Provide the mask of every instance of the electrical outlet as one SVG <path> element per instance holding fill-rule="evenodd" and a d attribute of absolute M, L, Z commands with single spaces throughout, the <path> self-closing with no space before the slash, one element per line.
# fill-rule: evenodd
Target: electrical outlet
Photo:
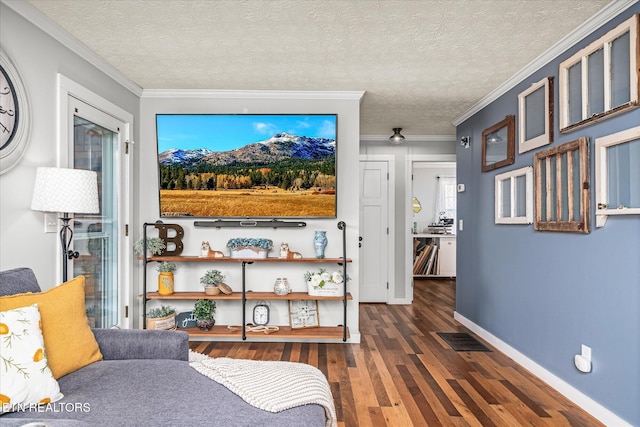
<path fill-rule="evenodd" d="M 58 230 L 58 219 L 56 214 L 54 213 L 45 213 L 44 216 L 44 232 L 47 233 L 56 233 Z"/>

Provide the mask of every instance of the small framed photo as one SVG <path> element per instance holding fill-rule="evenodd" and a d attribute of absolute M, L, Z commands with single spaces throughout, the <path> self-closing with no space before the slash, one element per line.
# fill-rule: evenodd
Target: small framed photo
<path fill-rule="evenodd" d="M 307 328 L 319 327 L 320 323 L 319 324 L 318 304 L 317 300 L 289 300 L 289 311 L 290 325 L 292 329 Z"/>

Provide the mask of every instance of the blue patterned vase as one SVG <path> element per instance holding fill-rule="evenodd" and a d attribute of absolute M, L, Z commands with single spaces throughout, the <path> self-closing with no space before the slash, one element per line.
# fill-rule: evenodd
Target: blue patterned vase
<path fill-rule="evenodd" d="M 316 254 L 316 258 L 321 259 L 325 258 L 324 253 L 328 241 L 326 235 L 326 231 L 315 231 L 314 242 L 314 246 Z"/>

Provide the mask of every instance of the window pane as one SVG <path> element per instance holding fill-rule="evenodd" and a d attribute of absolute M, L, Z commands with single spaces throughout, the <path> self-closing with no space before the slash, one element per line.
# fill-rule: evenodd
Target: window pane
<path fill-rule="evenodd" d="M 117 158 L 118 134 L 79 116 L 74 116 L 74 165 L 75 169 L 91 170 L 97 173 L 100 210 L 101 214 L 74 214 L 74 248 L 80 254 L 73 264 L 73 276 L 84 275 L 86 280 L 85 289 L 85 303 L 90 326 L 97 328 L 109 328 L 118 324 L 118 280 L 116 279 L 118 254 L 118 229 L 119 225 L 117 216 L 118 196 L 116 189 L 117 165 L 113 160 Z"/>
<path fill-rule="evenodd" d="M 612 42 L 611 49 L 611 85 L 612 109 L 630 101 L 630 33 L 628 32 L 623 35 Z"/>
<path fill-rule="evenodd" d="M 561 174 L 561 184 L 559 189 L 558 189 L 560 197 L 561 203 L 561 216 L 560 220 L 565 221 L 569 221 L 570 219 L 568 216 L 568 204 L 569 200 L 568 193 L 568 179 L 567 175 L 568 171 L 567 164 L 567 152 L 561 154 L 560 160 Z"/>
<path fill-rule="evenodd" d="M 581 61 L 568 69 L 568 84 L 569 92 L 568 96 L 569 118 L 569 124 L 577 123 L 582 120 L 582 86 Z"/>
<path fill-rule="evenodd" d="M 640 207 L 640 170 L 637 166 L 640 161 L 640 140 L 636 140 L 616 145 L 607 148 L 607 156 L 608 208 L 615 209 L 621 206 L 628 208 L 636 208 Z"/>
<path fill-rule="evenodd" d="M 539 214 L 541 221 L 547 221 L 546 212 L 546 162 L 544 159 L 540 161 L 540 192 L 539 190 L 540 198 L 540 209 Z"/>
<path fill-rule="evenodd" d="M 515 178 L 515 215 L 517 217 L 526 217 L 526 175 L 520 175 Z"/>
<path fill-rule="evenodd" d="M 506 218 L 511 216 L 511 197 L 510 193 L 511 189 L 511 179 L 505 179 L 501 181 L 502 189 L 502 217 Z"/>
<path fill-rule="evenodd" d="M 580 179 L 580 154 L 579 150 L 574 150 L 572 155 L 573 163 L 573 192 L 574 190 L 573 199 L 573 221 L 580 221 L 580 209 L 581 193 L 582 185 Z"/>
<path fill-rule="evenodd" d="M 558 190 L 556 186 L 556 157 L 554 156 L 550 158 L 550 164 L 549 169 L 550 175 L 550 180 L 549 185 L 550 191 L 549 191 L 551 199 L 550 202 L 550 215 L 547 219 L 547 221 L 557 221 L 559 220 L 556 215 L 557 199 L 557 192 Z"/>
<path fill-rule="evenodd" d="M 526 124 L 525 135 L 525 139 L 528 140 L 532 139 L 545 133 L 545 88 L 544 86 L 525 97 Z"/>
<path fill-rule="evenodd" d="M 604 103 L 604 49 L 600 49 L 588 56 L 588 118 L 594 114 L 605 112 Z"/>

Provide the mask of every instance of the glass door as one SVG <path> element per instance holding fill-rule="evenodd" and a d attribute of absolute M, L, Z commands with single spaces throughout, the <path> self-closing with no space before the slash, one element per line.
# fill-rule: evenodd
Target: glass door
<path fill-rule="evenodd" d="M 123 318 L 121 299 L 123 299 L 119 270 L 119 260 L 120 234 L 122 229 L 119 197 L 120 179 L 123 175 L 120 166 L 122 140 L 120 130 L 125 128 L 123 123 L 113 117 L 74 98 L 70 98 L 70 112 L 69 117 L 72 122 L 73 145 L 71 151 L 73 168 L 94 171 L 98 174 L 98 190 L 100 206 L 100 214 L 75 214 L 73 221 L 74 238 L 73 240 L 74 250 L 80 254 L 73 262 L 73 276 L 85 275 L 85 288 L 86 312 L 91 326 L 97 328 L 108 328 L 120 326 Z"/>

